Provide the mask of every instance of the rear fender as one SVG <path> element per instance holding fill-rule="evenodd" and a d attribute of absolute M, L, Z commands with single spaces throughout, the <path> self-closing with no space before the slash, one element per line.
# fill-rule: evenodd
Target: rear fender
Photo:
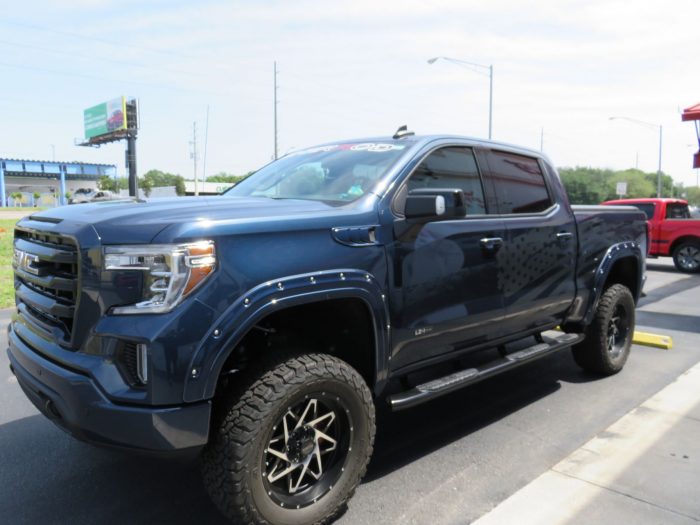
<path fill-rule="evenodd" d="M 644 267 L 645 255 L 643 247 L 640 243 L 632 241 L 627 241 L 612 245 L 607 251 L 603 257 L 597 269 L 594 278 L 592 291 L 589 297 L 583 324 L 587 327 L 592 321 L 599 301 L 605 289 L 612 270 L 615 266 L 616 262 L 627 257 L 633 257 L 637 263 L 637 275 L 636 290 L 631 290 L 636 304 L 640 296 L 644 279 Z"/>

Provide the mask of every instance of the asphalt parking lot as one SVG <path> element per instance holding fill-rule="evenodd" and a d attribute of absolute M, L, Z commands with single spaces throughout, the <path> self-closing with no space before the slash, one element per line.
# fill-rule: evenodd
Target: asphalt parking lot
<path fill-rule="evenodd" d="M 700 361 L 700 349 L 696 343 L 700 329 L 700 275 L 677 274 L 669 261 L 650 260 L 646 295 L 638 308 L 638 329 L 673 336 L 674 348 L 669 351 L 635 345 L 624 372 L 603 380 L 580 372 L 567 350 L 415 409 L 399 413 L 380 412 L 375 453 L 367 475 L 338 524 L 412 523 L 421 524 L 465 524 L 482 516 L 673 381 Z M 201 484 L 195 462 L 167 461 L 95 448 L 70 438 L 38 413 L 21 392 L 7 366 L 5 351 L 0 354 L 0 520 L 5 524 L 44 523 L 74 524 L 113 523 L 147 524 L 226 523 L 210 504 Z M 6 348 L 5 327 L 11 312 L 3 310 L 0 315 L 0 346 Z"/>

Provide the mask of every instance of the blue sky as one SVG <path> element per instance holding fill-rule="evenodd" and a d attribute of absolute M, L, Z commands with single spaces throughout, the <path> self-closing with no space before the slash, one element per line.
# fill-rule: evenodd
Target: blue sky
<path fill-rule="evenodd" d="M 0 157 L 50 158 L 55 148 L 56 159 L 116 163 L 123 173 L 123 143 L 95 149 L 76 147 L 73 140 L 82 137 L 82 110 L 122 94 L 139 98 L 142 124 L 137 147 L 139 173 L 156 168 L 192 177 L 193 167 L 190 157 L 193 121 L 198 123 L 199 149 L 203 154 L 206 107 L 210 108 L 205 174 L 252 171 L 270 160 L 273 149 L 272 72 L 275 59 L 279 69 L 279 152 L 343 138 L 390 134 L 402 123 L 419 133 L 454 133 L 485 138 L 487 132 L 488 77 L 441 60 L 428 66 L 427 58 L 445 56 L 494 66 L 494 139 L 539 149 L 543 128 L 544 149 L 558 166 L 581 165 L 622 169 L 636 166 L 654 172 L 658 157 L 658 131 L 624 121 L 607 119 L 616 114 L 664 126 L 663 169 L 678 181 L 691 186 L 697 181 L 690 159 L 697 146 L 693 125 L 681 122 L 679 110 L 700 102 L 700 65 L 696 22 L 700 14 L 697 0 L 639 1 L 540 1 L 525 3 L 513 0 L 473 1 L 249 1 L 193 2 L 109 0 L 69 0 L 14 3 L 0 18 L 0 116 Z"/>

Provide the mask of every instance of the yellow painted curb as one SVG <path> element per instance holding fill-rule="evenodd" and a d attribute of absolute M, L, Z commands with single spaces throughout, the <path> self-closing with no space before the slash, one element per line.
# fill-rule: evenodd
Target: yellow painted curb
<path fill-rule="evenodd" d="M 672 337 L 657 334 L 635 331 L 633 337 L 633 343 L 641 345 L 659 348 L 667 350 L 671 349 L 673 345 Z"/>
<path fill-rule="evenodd" d="M 633 343 L 641 345 L 659 348 L 669 350 L 673 347 L 673 342 L 671 337 L 657 334 L 635 331 L 633 335 Z M 561 331 L 561 329 L 558 325 L 554 330 Z"/>

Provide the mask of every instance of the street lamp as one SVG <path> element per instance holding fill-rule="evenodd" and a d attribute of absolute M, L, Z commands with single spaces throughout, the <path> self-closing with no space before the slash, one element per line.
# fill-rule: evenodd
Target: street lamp
<path fill-rule="evenodd" d="M 658 129 L 659 133 L 658 171 L 657 172 L 657 198 L 661 198 L 662 188 L 662 148 L 663 126 L 660 124 L 656 124 L 632 118 L 621 116 L 613 116 L 608 118 L 611 120 L 625 120 L 650 129 Z"/>
<path fill-rule="evenodd" d="M 489 79 L 489 114 L 488 135 L 489 141 L 492 137 L 492 124 L 493 90 L 493 65 L 488 65 L 488 66 L 480 64 L 452 58 L 448 57 L 441 56 L 437 57 L 434 57 L 427 60 L 428 64 L 434 64 L 437 60 L 441 59 L 455 64 L 472 68 L 475 72 L 488 75 Z M 488 74 L 483 71 L 484 70 L 488 71 Z"/>

